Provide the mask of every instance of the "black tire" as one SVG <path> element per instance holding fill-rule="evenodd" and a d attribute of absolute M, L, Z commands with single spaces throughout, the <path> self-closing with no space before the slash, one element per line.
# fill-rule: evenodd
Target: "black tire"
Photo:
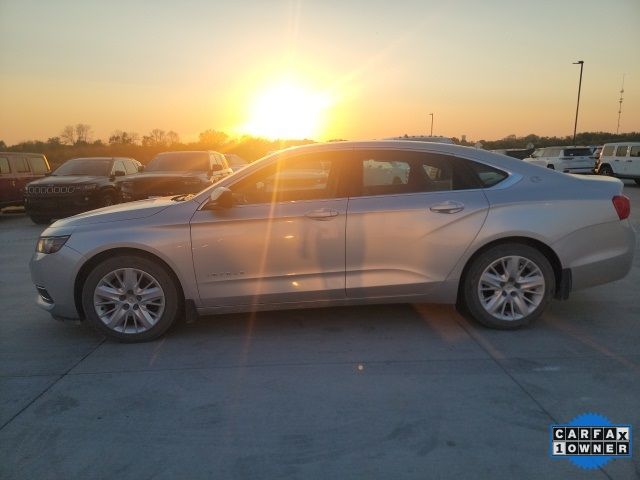
<path fill-rule="evenodd" d="M 105 207 L 111 206 L 116 204 L 116 196 L 114 193 L 110 192 L 105 192 L 100 195 L 99 206 L 100 208 Z"/>
<path fill-rule="evenodd" d="M 555 170 L 555 166 L 552 164 L 548 164 L 547 167 L 549 169 Z"/>
<path fill-rule="evenodd" d="M 47 225 L 51 223 L 51 218 L 49 217 L 38 216 L 34 215 L 30 215 L 30 219 L 36 224 L 41 225 Z"/>
<path fill-rule="evenodd" d="M 599 166 L 598 174 L 600 175 L 607 176 L 612 176 L 615 174 L 614 173 L 610 165 L 606 164 Z"/>
<path fill-rule="evenodd" d="M 638 185 L 640 185 L 640 179 L 634 179 L 635 183 Z"/>
<path fill-rule="evenodd" d="M 527 245 L 515 243 L 495 245 L 473 259 L 464 277 L 461 291 L 462 295 L 460 308 L 462 312 L 466 312 L 476 321 L 490 328 L 509 330 L 526 326 L 539 317 L 553 296 L 555 289 L 555 277 L 553 269 L 548 259 L 539 250 Z M 538 268 L 544 280 L 544 285 L 540 287 L 535 297 L 539 302 L 535 308 L 520 318 L 503 319 L 493 315 L 483 306 L 480 290 L 482 276 L 494 262 L 509 256 L 519 257 L 530 262 Z M 510 303 L 510 309 L 507 313 L 515 317 L 514 302 L 505 290 L 500 295 L 505 297 L 504 303 Z M 513 286 L 510 279 L 502 285 L 501 289 L 510 289 Z M 490 290 L 486 295 L 485 301 L 491 299 Z M 496 296 L 500 297 L 496 289 Z M 524 262 L 517 265 L 524 265 Z"/>
<path fill-rule="evenodd" d="M 121 342 L 129 343 L 142 342 L 153 340 L 161 336 L 173 325 L 184 310 L 180 291 L 173 277 L 164 266 L 147 258 L 131 255 L 117 255 L 100 263 L 92 269 L 85 281 L 82 290 L 82 304 L 86 321 L 99 332 L 111 339 Z M 129 315 L 123 326 L 119 324 L 112 328 L 106 325 L 100 318 L 97 308 L 94 304 L 94 295 L 99 284 L 105 277 L 120 269 L 134 269 L 153 278 L 164 295 L 164 303 L 163 310 L 155 324 L 151 327 L 139 332 L 134 317 L 133 307 L 129 313 L 129 306 L 125 315 Z M 134 323 L 136 328 L 135 332 L 119 331 L 115 328 L 131 328 Z M 102 306 L 107 310 L 111 306 Z"/>

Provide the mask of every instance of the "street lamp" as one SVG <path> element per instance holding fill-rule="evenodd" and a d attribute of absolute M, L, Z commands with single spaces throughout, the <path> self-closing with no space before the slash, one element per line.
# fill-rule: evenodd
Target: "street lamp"
<path fill-rule="evenodd" d="M 580 60 L 576 62 L 573 62 L 573 64 L 580 65 L 580 73 L 578 91 L 576 111 L 575 118 L 574 128 L 573 141 L 573 145 L 577 144 L 576 143 L 576 136 L 578 116 L 579 106 L 580 101 L 581 85 L 582 77 L 584 61 Z"/>
<path fill-rule="evenodd" d="M 433 127 L 434 117 L 434 113 L 430 113 L 429 115 L 431 116 L 431 123 L 430 136 L 433 136 Z"/>

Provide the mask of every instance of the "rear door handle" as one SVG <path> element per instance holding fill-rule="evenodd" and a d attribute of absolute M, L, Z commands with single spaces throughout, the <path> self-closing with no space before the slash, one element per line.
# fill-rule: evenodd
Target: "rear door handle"
<path fill-rule="evenodd" d="M 447 201 L 431 206 L 430 209 L 431 211 L 436 213 L 451 214 L 458 213 L 464 209 L 464 204 L 454 201 Z"/>
<path fill-rule="evenodd" d="M 339 215 L 338 211 L 331 209 L 319 209 L 317 210 L 313 210 L 306 213 L 305 216 L 311 219 L 318 220 L 328 220 Z"/>

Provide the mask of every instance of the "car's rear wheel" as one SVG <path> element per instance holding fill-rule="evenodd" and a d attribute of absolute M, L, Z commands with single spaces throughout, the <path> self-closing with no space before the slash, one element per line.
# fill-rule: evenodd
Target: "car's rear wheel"
<path fill-rule="evenodd" d="M 30 217 L 32 221 L 36 224 L 43 225 L 47 224 L 47 225 L 51 223 L 51 218 L 42 216 L 31 215 Z"/>
<path fill-rule="evenodd" d="M 640 179 L 634 179 L 635 183 L 638 185 L 640 185 Z"/>
<path fill-rule="evenodd" d="M 100 332 L 113 339 L 124 342 L 138 342 L 152 340 L 164 334 L 175 322 L 181 310 L 182 303 L 178 287 L 170 274 L 163 266 L 144 257 L 123 255 L 107 259 L 99 264 L 89 273 L 82 290 L 82 304 L 87 322 Z"/>
<path fill-rule="evenodd" d="M 555 279 L 553 269 L 549 261 L 539 250 L 527 245 L 511 243 L 495 246 L 482 253 L 473 260 L 463 280 L 462 298 L 464 310 L 480 323 L 491 328 L 512 329 L 527 325 L 540 315 L 552 297 L 555 289 Z"/>
<path fill-rule="evenodd" d="M 548 163 L 547 168 L 555 170 L 555 166 L 553 164 L 549 164 Z"/>
<path fill-rule="evenodd" d="M 611 167 L 611 166 L 604 164 L 606 165 L 601 165 L 598 171 L 599 174 L 605 176 L 613 176 L 614 173 Z"/>

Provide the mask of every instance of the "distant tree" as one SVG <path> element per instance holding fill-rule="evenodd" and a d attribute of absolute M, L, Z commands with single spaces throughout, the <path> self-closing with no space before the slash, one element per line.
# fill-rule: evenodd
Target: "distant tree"
<path fill-rule="evenodd" d="M 66 125 L 63 129 L 59 136 L 61 142 L 68 145 L 72 145 L 76 143 L 76 136 L 74 127 L 71 125 Z"/>
<path fill-rule="evenodd" d="M 75 144 L 79 144 L 81 145 L 90 143 L 92 131 L 91 125 L 81 123 L 77 123 L 75 127 L 76 140 Z"/>
<path fill-rule="evenodd" d="M 7 148 L 7 147 L 6 143 L 2 140 L 0 140 L 0 150 L 6 150 Z"/>
<path fill-rule="evenodd" d="M 49 137 L 46 143 L 50 146 L 61 146 L 62 144 L 60 137 L 56 136 L 56 137 Z"/>
<path fill-rule="evenodd" d="M 100 146 L 98 147 L 105 146 L 105 144 L 101 139 L 97 139 L 92 142 L 91 141 L 91 145 L 96 146 Z"/>
<path fill-rule="evenodd" d="M 178 134 L 177 132 L 171 130 L 171 131 L 167 132 L 165 138 L 166 145 L 171 146 L 176 145 L 180 143 L 180 139 Z"/>
<path fill-rule="evenodd" d="M 209 129 L 204 131 L 199 134 L 199 143 L 205 147 L 214 148 L 219 148 L 229 142 L 229 137 L 225 132 L 218 131 L 211 129 Z"/>
<path fill-rule="evenodd" d="M 167 142 L 167 135 L 165 131 L 160 129 L 153 129 L 149 135 L 143 136 L 142 143 L 143 146 L 166 146 Z"/>
<path fill-rule="evenodd" d="M 121 144 L 126 145 L 137 144 L 139 140 L 139 135 L 135 132 L 128 132 L 120 130 L 115 130 L 109 138 L 108 142 L 113 145 L 114 144 Z"/>

